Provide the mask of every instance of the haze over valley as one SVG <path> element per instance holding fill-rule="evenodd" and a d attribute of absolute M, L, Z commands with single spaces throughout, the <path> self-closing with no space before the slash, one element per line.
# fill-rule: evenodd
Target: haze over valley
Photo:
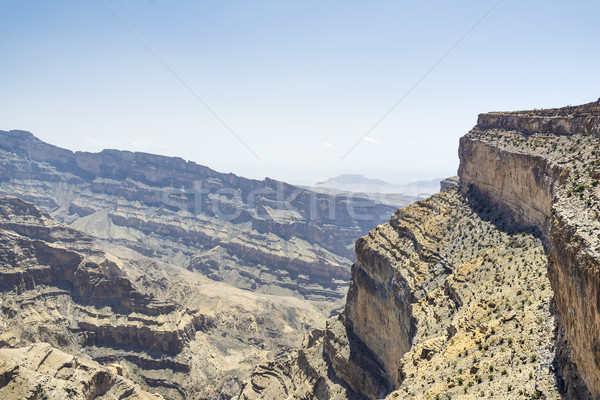
<path fill-rule="evenodd" d="M 597 72 L 600 5 L 595 2 L 515 2 L 500 0 L 473 2 L 329 2 L 109 0 L 8 1 L 0 2 L 0 309 L 0 399 L 288 400 L 511 399 L 600 400 L 600 83 Z"/>

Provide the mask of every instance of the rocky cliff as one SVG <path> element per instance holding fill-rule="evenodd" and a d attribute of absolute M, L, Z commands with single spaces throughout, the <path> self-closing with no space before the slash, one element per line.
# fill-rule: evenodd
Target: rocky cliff
<path fill-rule="evenodd" d="M 37 202 L 71 227 L 60 224 L 31 204 L 12 197 L 0 197 L 0 318 L 0 343 L 13 363 L 2 361 L 0 389 L 12 393 L 62 393 L 57 388 L 71 388 L 80 398 L 109 393 L 145 396 L 154 391 L 168 398 L 309 399 L 477 398 L 600 399 L 600 312 L 598 240 L 600 233 L 600 140 L 597 136 L 600 102 L 581 106 L 520 112 L 481 114 L 477 125 L 459 141 L 459 182 L 447 180 L 441 193 L 396 211 L 390 220 L 358 238 L 344 310 L 324 323 L 323 315 L 342 294 L 349 257 L 344 239 L 372 222 L 385 205 L 345 196 L 328 197 L 273 181 L 251 181 L 219 173 L 180 160 L 135 153 L 108 151 L 93 155 L 54 148 L 23 132 L 2 133 L 2 189 Z M 64 356 L 60 351 L 92 360 L 85 376 L 69 365 L 64 377 L 28 360 L 28 353 Z M 197 272 L 254 289 L 254 293 L 208 279 Z M 301 347 L 294 349 L 301 331 L 307 331 Z M 36 378 L 49 384 L 35 387 Z M 370 223 L 357 217 L 371 215 Z"/>
<path fill-rule="evenodd" d="M 523 223 L 536 225 L 542 233 L 548 250 L 549 262 L 548 272 L 561 321 L 559 329 L 565 331 L 565 345 L 570 352 L 572 363 L 579 371 L 581 377 L 594 398 L 600 396 L 600 358 L 598 348 L 600 305 L 598 273 L 600 260 L 598 256 L 598 214 L 599 194 L 597 186 L 600 175 L 598 156 L 600 149 L 597 136 L 600 128 L 600 101 L 580 106 L 528 112 L 484 114 L 480 116 L 477 127 L 461 141 L 461 162 L 463 191 L 472 189 L 485 193 L 494 203 L 513 210 L 513 218 Z M 470 154 L 479 153 L 488 146 L 492 146 L 509 155 L 489 158 L 484 171 L 474 172 L 475 168 L 466 160 Z M 494 176 L 486 176 L 485 171 L 494 171 L 501 175 L 519 176 L 510 183 L 489 185 Z M 567 391 L 577 383 L 566 379 Z M 523 160 L 529 167 L 524 169 L 517 159 Z"/>
<path fill-rule="evenodd" d="M 47 344 L 39 343 L 25 348 L 0 350 L 0 395 L 6 399 L 34 399 L 38 398 L 87 400 L 92 399 L 125 399 L 160 400 L 163 396 L 150 394 L 142 390 L 139 385 L 119 375 L 120 368 L 107 368 L 85 358 L 74 356 L 56 349 Z"/>
<path fill-rule="evenodd" d="M 281 386 L 286 394 L 318 399 L 406 397 L 421 398 L 597 398 L 600 394 L 599 296 L 598 235 L 600 229 L 598 191 L 600 144 L 597 134 L 600 102 L 560 109 L 480 115 L 477 126 L 460 140 L 459 188 L 447 187 L 442 193 L 398 211 L 390 220 L 356 242 L 357 261 L 354 265 L 344 313 L 328 322 L 324 332 L 315 332 L 307 338 L 304 347 L 289 359 L 258 367 L 241 392 L 241 399 L 281 398 Z"/>
<path fill-rule="evenodd" d="M 114 259 L 93 243 L 90 237 L 56 222 L 47 214 L 18 198 L 0 196 L 0 297 L 2 306 L 0 312 L 4 323 L 0 335 L 0 344 L 4 347 L 15 348 L 36 343 L 41 341 L 82 355 L 83 347 L 93 354 L 95 348 L 101 353 L 111 353 L 118 348 L 142 350 L 147 353 L 156 352 L 175 356 L 187 348 L 197 329 L 204 329 L 205 316 L 193 313 L 175 303 L 160 301 L 153 296 L 139 291 Z M 96 391 L 107 391 L 111 385 L 107 384 Z M 42 372 L 38 366 L 33 374 Z M 106 379 L 115 380 L 106 374 Z M 21 350 L 29 354 L 30 350 Z"/>
<path fill-rule="evenodd" d="M 321 338 L 299 351 L 316 356 L 301 364 L 287 361 L 271 366 L 268 376 L 264 366 L 256 370 L 242 392 L 241 399 L 280 398 L 281 394 L 265 383 L 266 377 L 289 376 L 291 370 L 318 371 L 312 381 L 327 389 L 326 395 L 320 397 L 302 387 L 287 384 L 287 390 L 301 397 L 309 393 L 308 398 L 366 398 L 373 399 L 401 397 L 430 398 L 446 395 L 456 398 L 502 398 L 519 393 L 534 396 L 542 393 L 549 398 L 556 398 L 559 393 L 551 366 L 554 356 L 554 320 L 551 307 L 552 292 L 546 275 L 547 261 L 541 241 L 531 233 L 504 226 L 505 213 L 469 201 L 452 187 L 437 195 L 398 211 L 389 223 L 382 225 L 357 241 L 357 256 L 345 310 L 340 316 L 329 321 Z"/>
<path fill-rule="evenodd" d="M 316 192 L 269 179 L 258 181 L 223 173 L 177 158 L 113 150 L 96 153 L 74 152 L 44 143 L 27 131 L 0 132 L 0 192 L 23 199 L 4 197 L 0 202 L 1 255 L 0 298 L 5 326 L 0 332 L 0 346 L 16 349 L 42 341 L 77 357 L 89 357 L 104 366 L 117 365 L 126 377 L 150 392 L 157 392 L 171 400 L 199 395 L 202 399 L 228 399 L 239 391 L 239 385 L 257 363 L 286 353 L 299 345 L 304 331 L 324 327 L 326 318 L 342 306 L 353 255 L 351 246 L 355 238 L 387 219 L 404 200 L 397 197 L 380 200 L 357 194 Z"/>
<path fill-rule="evenodd" d="M 408 204 L 398 200 L 392 205 L 362 195 L 338 193 L 319 193 L 269 179 L 259 181 L 216 172 L 208 168 L 179 158 L 107 149 L 99 153 L 73 152 L 44 143 L 27 131 L 0 132 L 0 191 L 33 202 L 59 220 L 94 237 L 125 245 L 147 256 L 196 271 L 215 280 L 257 292 L 301 297 L 318 303 L 327 315 L 344 295 L 353 258 L 352 246 L 355 239 L 380 223 L 385 222 L 398 206 Z"/>
<path fill-rule="evenodd" d="M 595 102 L 577 106 L 569 106 L 561 108 L 545 109 L 527 111 L 507 112 L 493 112 L 479 115 L 477 126 L 482 129 L 500 129 L 510 131 L 518 131 L 522 133 L 536 133 L 575 134 L 596 135 L 600 134 L 600 110 L 598 107 L 598 102 Z"/>
<path fill-rule="evenodd" d="M 0 287 L 5 291 L 17 296 L 9 296 L 2 312 L 10 314 L 10 305 L 21 296 L 27 297 L 31 291 L 37 295 L 47 287 L 57 288 L 51 295 L 66 294 L 80 305 L 84 314 L 89 317 L 79 321 L 82 334 L 93 344 L 108 343 L 112 345 L 123 345 L 132 344 L 157 347 L 160 351 L 177 352 L 182 350 L 195 328 L 193 315 L 189 315 L 174 304 L 159 301 L 138 291 L 115 263 L 85 235 L 61 225 L 32 205 L 17 198 L 0 197 L 0 258 L 2 265 L 0 272 Z M 105 307 L 112 309 L 112 323 L 102 324 L 99 320 Z M 12 341 L 11 330 L 5 328 L 1 336 L 6 343 Z M 145 326 L 127 323 L 136 318 L 147 320 Z M 127 333 L 118 333 L 124 329 Z"/>
<path fill-rule="evenodd" d="M 0 365 L 0 393 L 3 398 L 24 398 L 28 396 L 91 398 L 103 395 L 107 398 L 144 398 L 144 393 L 158 393 L 168 399 L 180 399 L 198 396 L 205 399 L 228 398 L 238 391 L 238 382 L 247 375 L 252 365 L 296 346 L 302 331 L 320 326 L 323 318 L 318 309 L 299 299 L 255 294 L 207 279 L 194 272 L 150 259 L 124 246 L 107 244 L 58 222 L 32 204 L 14 197 L 0 196 Z"/>

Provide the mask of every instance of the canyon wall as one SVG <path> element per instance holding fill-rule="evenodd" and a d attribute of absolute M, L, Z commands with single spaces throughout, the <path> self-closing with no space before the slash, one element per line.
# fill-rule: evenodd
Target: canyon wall
<path fill-rule="evenodd" d="M 0 396 L 5 399 L 31 399 L 42 398 L 84 400 L 99 398 L 143 400 L 163 400 L 163 396 L 150 394 L 142 390 L 139 385 L 119 375 L 119 370 L 114 367 L 104 367 L 99 364 L 84 357 L 78 357 L 61 351 L 45 343 L 38 343 L 24 348 L 10 349 L 0 349 Z"/>
<path fill-rule="evenodd" d="M 332 199 L 271 180 L 253 181 L 212 171 L 181 160 L 130 152 L 74 153 L 50 146 L 23 132 L 0 133 L 1 189 L 35 201 L 63 221 L 93 234 L 120 254 L 118 258 L 96 247 L 91 237 L 59 223 L 29 203 L 13 198 L 0 198 L 0 313 L 9 324 L 0 333 L 2 347 L 22 348 L 42 339 L 55 347 L 85 354 L 104 364 L 117 360 L 129 379 L 143 375 L 142 389 L 155 388 L 169 397 L 184 398 L 206 386 L 205 398 L 229 384 L 214 377 L 241 367 L 219 367 L 212 361 L 215 354 L 234 364 L 228 352 L 260 362 L 235 397 L 229 388 L 227 398 L 250 399 L 310 398 L 329 399 L 435 398 L 449 394 L 453 398 L 546 398 L 591 399 L 600 397 L 600 141 L 597 130 L 600 102 L 581 106 L 511 113 L 482 113 L 476 126 L 460 140 L 459 186 L 448 180 L 441 193 L 396 211 L 390 220 L 367 232 L 365 227 L 380 219 L 360 222 L 348 211 L 337 214 L 331 210 L 365 207 L 379 217 L 389 206 L 343 196 Z M 342 298 L 349 261 L 348 237 L 363 234 L 355 243 L 356 262 L 352 265 L 346 303 L 342 312 L 306 335 L 302 347 L 293 351 L 286 334 L 313 326 L 314 308 L 274 296 L 253 304 L 250 292 L 239 293 L 199 279 L 194 270 L 258 290 L 291 293 L 315 302 Z M 212 309 L 226 298 L 226 303 L 237 301 L 235 314 Z M 212 302 L 206 297 L 196 297 L 202 287 L 223 295 Z M 171 260 L 189 269 L 165 270 L 159 260 Z M 198 202 L 193 181 L 208 190 Z M 236 217 L 223 218 L 215 209 Z M 278 353 L 272 343 L 285 344 Z M 126 263 L 127 255 L 139 261 Z"/>
<path fill-rule="evenodd" d="M 550 161 L 542 156 L 528 154 L 518 151 L 511 151 L 479 139 L 472 134 L 464 136 L 460 139 L 459 152 L 460 164 L 458 173 L 460 178 L 461 188 L 464 194 L 475 191 L 480 195 L 485 195 L 491 201 L 502 207 L 506 207 L 517 220 L 526 225 L 534 226 L 543 232 L 547 232 L 550 224 L 554 194 L 557 187 L 565 180 L 567 172 L 557 164 Z"/>
<path fill-rule="evenodd" d="M 357 242 L 357 261 L 353 267 L 346 308 L 338 317 L 329 320 L 323 333 L 313 333 L 298 352 L 271 364 L 259 366 L 245 384 L 239 399 L 276 399 L 291 396 L 306 398 L 333 399 L 434 398 L 449 395 L 453 398 L 508 398 L 517 393 L 532 397 L 558 398 L 560 392 L 552 365 L 554 357 L 554 318 L 551 311 L 552 295 L 546 272 L 548 264 L 541 241 L 529 232 L 505 227 L 506 215 L 499 209 L 472 202 L 452 186 L 441 193 L 399 210 L 388 223 L 379 226 Z M 304 385 L 306 377 L 310 377 L 311 385 Z M 286 382 L 284 391 L 277 382 Z"/>
<path fill-rule="evenodd" d="M 95 393 L 108 393 L 106 398 L 136 398 L 133 382 L 145 393 L 157 392 L 169 399 L 183 399 L 199 395 L 204 399 L 231 398 L 252 366 L 269 355 L 280 354 L 296 346 L 306 329 L 324 325 L 324 319 L 318 309 L 298 298 L 256 294 L 210 280 L 197 273 L 148 258 L 124 246 L 104 243 L 58 222 L 34 205 L 14 197 L 0 195 L 0 362 L 0 394 L 6 398 L 25 398 L 30 392 L 58 398 L 69 397 L 60 390 L 70 390 L 72 398 L 93 398 Z M 50 363 L 31 364 L 29 357 L 37 354 L 50 357 Z M 48 384 L 37 384 L 38 377 Z"/>
<path fill-rule="evenodd" d="M 477 126 L 483 129 L 500 129 L 524 132 L 525 133 L 537 133 L 541 132 L 559 134 L 579 134 L 600 135 L 600 114 L 598 105 L 600 101 L 575 106 L 569 106 L 561 108 L 543 109 L 526 111 L 506 112 L 495 112 L 480 114 L 478 118 Z"/>
<path fill-rule="evenodd" d="M 255 364 L 264 358 L 284 354 L 297 346 L 305 330 L 325 327 L 325 319 L 342 307 L 352 262 L 354 240 L 391 215 L 402 202 L 348 193 L 317 192 L 270 179 L 254 180 L 221 173 L 179 158 L 107 149 L 99 153 L 74 152 L 45 143 L 26 131 L 0 131 L 0 192 L 12 196 L 0 198 L 0 304 L 0 314 L 8 325 L 0 331 L 0 347 L 21 348 L 42 341 L 65 352 L 91 358 L 102 364 L 118 364 L 123 373 L 149 391 L 177 400 L 199 394 L 204 399 L 230 398 Z"/>
<path fill-rule="evenodd" d="M 549 247 L 550 266 L 549 277 L 554 290 L 557 307 L 561 316 L 562 323 L 560 329 L 564 330 L 569 347 L 570 360 L 577 368 L 587 388 L 595 399 L 600 395 L 600 253 L 597 246 L 599 226 L 596 226 L 592 236 L 581 227 L 573 218 L 572 214 L 563 210 L 557 210 L 552 222 Z M 599 225 L 596 219 L 593 225 Z M 574 383 L 567 381 L 568 386 Z"/>
<path fill-rule="evenodd" d="M 321 303 L 327 316 L 344 296 L 354 255 L 353 243 L 356 238 L 386 220 L 403 203 L 346 193 L 320 193 L 267 178 L 261 181 L 225 174 L 183 159 L 129 151 L 105 150 L 99 153 L 74 152 L 45 143 L 28 132 L 20 131 L 0 132 L 0 192 L 18 196 L 39 206 L 60 221 L 97 238 L 124 244 L 147 256 L 163 260 L 237 287 L 265 293 L 293 295 Z"/>
<path fill-rule="evenodd" d="M 600 250 L 598 238 L 600 234 L 600 141 L 597 136 L 600 117 L 600 101 L 576 107 L 509 113 L 480 114 L 477 125 L 459 141 L 459 190 L 445 184 L 442 193 L 397 211 L 389 222 L 379 226 L 356 242 L 356 256 L 344 313 L 328 322 L 324 333 L 305 343 L 304 350 L 318 355 L 300 364 L 288 360 L 286 364 L 271 364 L 268 377 L 289 376 L 289 368 L 310 369 L 313 382 L 320 382 L 318 398 L 364 398 L 373 399 L 402 397 L 435 398 L 451 394 L 452 398 L 514 398 L 518 395 L 533 398 L 591 399 L 600 396 Z M 276 399 L 280 394 L 268 386 L 252 385 L 254 378 L 269 382 L 264 371 L 255 371 L 239 397 L 243 399 Z M 286 394 L 296 393 L 292 379 Z"/>
<path fill-rule="evenodd" d="M 85 338 L 86 345 L 127 346 L 153 348 L 165 353 L 179 353 L 185 348 L 201 324 L 199 317 L 173 303 L 159 301 L 152 296 L 138 291 L 116 263 L 88 237 L 57 222 L 31 204 L 17 198 L 0 196 L 0 263 L 0 289 L 4 292 L 22 294 L 36 294 L 41 288 L 54 287 L 74 301 L 78 310 L 79 320 L 70 329 L 74 333 Z M 6 329 L 2 336 L 4 341 L 11 341 L 10 329 Z M 3 312 L 10 314 L 10 306 L 5 304 Z"/>
<path fill-rule="evenodd" d="M 597 154 L 599 149 L 597 137 L 600 132 L 600 102 L 580 106 L 532 112 L 481 114 L 474 130 L 461 139 L 459 152 L 461 161 L 459 172 L 463 192 L 478 191 L 494 203 L 511 211 L 512 218 L 525 225 L 534 225 L 542 232 L 549 256 L 548 272 L 561 322 L 559 329 L 564 331 L 572 362 L 593 397 L 600 396 L 600 284 L 598 277 L 600 272 L 598 204 L 600 198 L 597 186 L 599 176 Z M 573 386 L 578 383 L 567 379 L 566 386 Z"/>

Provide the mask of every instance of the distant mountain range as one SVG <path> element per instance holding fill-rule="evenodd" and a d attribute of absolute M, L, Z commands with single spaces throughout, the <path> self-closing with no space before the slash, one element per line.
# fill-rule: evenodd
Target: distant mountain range
<path fill-rule="evenodd" d="M 0 375 L 15 384 L 0 383 L 0 399 L 36 397 L 33 393 L 55 393 L 47 398 L 92 398 L 78 395 L 73 387 L 99 394 L 114 386 L 105 398 L 144 398 L 143 390 L 158 392 L 168 399 L 200 398 L 204 400 L 230 399 L 240 391 L 242 381 L 261 360 L 290 352 L 310 329 L 324 328 L 326 318 L 339 312 L 343 306 L 355 254 L 354 241 L 385 221 L 399 208 L 413 201 L 397 195 L 374 197 L 337 192 L 328 189 L 310 190 L 267 178 L 259 181 L 219 172 L 181 158 L 107 149 L 99 153 L 75 152 L 43 142 L 28 131 L 0 131 L 0 322 Z M 95 361 L 79 367 L 90 373 L 61 373 L 71 369 L 58 362 L 69 354 Z M 35 362 L 35 366 L 3 362 L 18 359 L 8 347 L 35 359 L 48 359 L 48 363 Z M 107 366 L 120 369 L 127 380 L 111 376 Z M 40 371 L 53 371 L 39 390 Z M 29 348 L 42 341 L 48 345 Z M 81 364 L 68 361 L 73 369 Z M 141 383 L 140 389 L 129 380 Z"/>
<path fill-rule="evenodd" d="M 426 180 L 418 181 L 400 185 L 394 184 L 378 179 L 368 178 L 358 174 L 344 174 L 330 178 L 325 181 L 316 183 L 315 188 L 324 188 L 350 192 L 373 193 L 396 194 L 403 194 L 407 196 L 413 196 L 421 198 L 427 197 L 432 194 L 439 192 L 441 179 Z"/>

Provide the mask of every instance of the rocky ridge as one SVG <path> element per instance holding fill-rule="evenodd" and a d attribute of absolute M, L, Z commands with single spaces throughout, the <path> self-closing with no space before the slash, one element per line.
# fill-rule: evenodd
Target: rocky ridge
<path fill-rule="evenodd" d="M 563 363 L 567 379 L 571 374 L 571 369 L 576 367 L 586 387 L 594 398 L 600 396 L 600 359 L 596 343 L 600 332 L 599 320 L 600 311 L 597 274 L 599 269 L 598 246 L 598 233 L 600 226 L 598 219 L 598 207 L 600 195 L 597 188 L 599 175 L 597 155 L 600 151 L 597 134 L 600 124 L 600 101 L 574 107 L 567 107 L 555 113 L 542 132 L 530 133 L 528 127 L 531 112 L 510 114 L 509 122 L 501 123 L 496 127 L 487 125 L 486 116 L 479 117 L 484 126 L 477 127 L 465 141 L 470 141 L 475 148 L 492 144 L 522 159 L 530 159 L 531 166 L 526 173 L 527 189 L 510 187 L 507 193 L 493 195 L 484 188 L 487 178 L 478 175 L 478 179 L 470 180 L 466 177 L 464 186 L 468 185 L 490 197 L 495 203 L 514 211 L 515 218 L 534 225 L 542 232 L 548 247 L 549 265 L 548 272 L 561 321 L 559 328 L 565 339 L 563 345 L 572 359 Z M 514 193 L 519 193 L 523 207 L 537 210 L 537 217 L 529 221 L 515 208 Z M 491 159 L 490 169 L 513 169 L 510 161 L 497 157 Z M 565 379 L 566 391 L 576 390 L 577 382 Z M 525 190 L 538 193 L 544 197 L 544 202 L 526 195 Z M 538 120 L 548 118 L 549 112 L 544 110 L 534 115 Z"/>
<path fill-rule="evenodd" d="M 194 395 L 206 399 L 231 397 L 238 391 L 239 383 L 254 365 L 269 356 L 273 357 L 297 345 L 298 333 L 321 325 L 323 318 L 318 310 L 300 299 L 255 294 L 204 278 L 197 273 L 150 259 L 126 247 L 99 242 L 87 235 L 58 222 L 32 204 L 14 197 L 0 196 L 0 347 L 0 356 L 15 354 L 25 357 L 22 362 L 6 364 L 7 372 L 2 385 L 8 398 L 19 393 L 38 392 L 46 396 L 60 396 L 64 387 L 80 398 L 92 398 L 103 393 L 113 397 L 112 385 L 124 386 L 123 399 L 136 391 L 121 382 L 131 382 L 143 392 L 156 393 L 170 399 L 184 399 Z M 63 362 L 74 372 L 56 363 L 57 371 L 52 372 L 49 365 L 42 369 L 28 361 L 29 354 L 43 352 L 65 359 L 67 352 L 72 359 Z M 89 379 L 103 379 L 101 387 L 90 392 L 76 361 L 91 374 Z M 48 385 L 38 385 L 34 380 L 41 376 Z M 41 351 L 38 343 L 47 343 Z"/>
<path fill-rule="evenodd" d="M 553 362 L 554 322 L 551 307 L 552 292 L 545 274 L 547 263 L 541 241 L 529 232 L 501 227 L 506 215 L 472 204 L 453 187 L 439 194 L 398 211 L 389 223 L 383 224 L 356 242 L 358 260 L 355 264 L 345 311 L 329 321 L 321 338 L 298 352 L 317 354 L 308 363 L 296 364 L 290 361 L 271 367 L 270 376 L 288 375 L 291 366 L 324 364 L 314 381 L 328 387 L 327 396 L 315 396 L 315 388 L 308 390 L 288 383 L 288 391 L 301 397 L 338 399 L 351 398 L 433 398 L 446 395 L 455 398 L 503 398 L 521 393 L 525 396 L 544 393 L 550 398 L 558 396 L 553 373 L 548 366 Z M 254 379 L 265 379 L 264 366 L 258 368 L 246 385 L 240 399 L 279 398 L 282 394 L 254 384 Z"/>
<path fill-rule="evenodd" d="M 290 396 L 325 399 L 360 398 L 556 398 L 582 399 L 599 397 L 598 314 L 598 257 L 599 201 L 598 191 L 600 143 L 597 134 L 600 102 L 561 109 L 480 115 L 477 126 L 460 140 L 459 190 L 450 187 L 439 194 L 398 211 L 390 220 L 356 242 L 357 261 L 354 265 L 345 311 L 328 322 L 324 332 L 316 331 L 290 359 L 258 367 L 243 388 L 240 399 L 272 399 Z"/>
<path fill-rule="evenodd" d="M 38 343 L 25 348 L 11 349 L 0 349 L 0 397 L 8 399 L 27 398 L 68 399 L 139 399 L 144 400 L 163 399 L 163 396 L 150 394 L 142 390 L 139 385 L 119 375 L 119 367 L 105 368 L 95 362 L 68 354 L 56 349 L 46 343 Z"/>
<path fill-rule="evenodd" d="M 197 329 L 203 328 L 204 316 L 192 313 L 176 304 L 157 300 L 152 296 L 138 291 L 116 263 L 86 235 L 60 224 L 31 204 L 14 197 L 0 197 L 0 289 L 0 315 L 4 323 L 0 336 L 2 347 L 16 348 L 37 343 L 41 341 L 83 355 L 80 348 L 89 346 L 130 347 L 174 354 L 181 352 L 188 344 Z M 36 346 L 25 352 L 24 363 L 30 351 L 40 350 Z M 97 391 L 107 391 L 110 386 L 107 382 Z M 62 354 L 49 349 L 46 358 L 53 354 Z M 39 366 L 32 373 L 42 372 Z M 105 379 L 115 380 L 106 375 Z"/>
<path fill-rule="evenodd" d="M 0 191 L 33 202 L 59 220 L 94 237 L 127 246 L 144 255 L 199 272 L 212 279 L 257 292 L 306 298 L 321 306 L 327 315 L 344 296 L 353 257 L 352 244 L 355 239 L 379 223 L 385 222 L 402 201 L 389 205 L 390 199 L 380 202 L 358 194 L 320 193 L 268 179 L 258 181 L 216 172 L 208 168 L 179 158 L 107 149 L 99 153 L 73 152 L 43 142 L 27 131 L 0 131 Z"/>

